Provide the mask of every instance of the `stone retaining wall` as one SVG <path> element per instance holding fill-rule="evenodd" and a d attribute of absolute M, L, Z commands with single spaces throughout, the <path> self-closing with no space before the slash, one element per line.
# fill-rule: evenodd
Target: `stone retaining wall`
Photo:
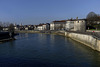
<path fill-rule="evenodd" d="M 65 32 L 65 36 L 68 37 L 72 38 L 72 39 L 84 44 L 85 45 L 90 47 L 95 50 L 100 51 L 100 40 L 96 38 L 91 35 L 81 34 L 75 33 Z"/>

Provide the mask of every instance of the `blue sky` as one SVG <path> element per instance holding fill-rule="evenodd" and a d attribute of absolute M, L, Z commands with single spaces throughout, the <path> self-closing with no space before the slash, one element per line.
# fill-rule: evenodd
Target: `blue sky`
<path fill-rule="evenodd" d="M 33 24 L 46 23 L 56 20 L 63 20 L 71 18 L 76 18 L 78 16 L 80 18 L 85 18 L 88 13 L 92 11 L 98 14 L 100 14 L 100 0 L 0 0 L 0 21 L 4 22 L 8 22 L 20 24 L 22 23 L 23 24 Z"/>

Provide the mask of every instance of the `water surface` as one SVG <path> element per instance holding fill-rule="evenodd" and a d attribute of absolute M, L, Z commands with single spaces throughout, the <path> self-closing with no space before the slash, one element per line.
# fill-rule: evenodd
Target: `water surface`
<path fill-rule="evenodd" d="M 72 40 L 72 39 L 64 37 L 64 36 L 55 35 L 43 34 L 19 34 L 21 35 L 17 36 L 16 37 L 17 40 L 4 43 L 0 44 L 0 67 L 99 67 L 100 65 L 100 53 L 89 48 L 90 47 L 85 46 L 82 44 Z"/>

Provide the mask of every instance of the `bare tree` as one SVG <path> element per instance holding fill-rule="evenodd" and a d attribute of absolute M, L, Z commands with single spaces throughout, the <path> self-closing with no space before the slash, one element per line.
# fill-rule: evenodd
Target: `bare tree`
<path fill-rule="evenodd" d="M 86 20 L 87 18 L 87 25 L 93 25 L 97 19 L 97 14 L 93 12 L 91 12 L 87 15 Z"/>
<path fill-rule="evenodd" d="M 4 30 L 3 29 L 2 25 L 1 27 L 0 25 L 0 31 Z"/>
<path fill-rule="evenodd" d="M 90 12 L 87 16 L 86 18 L 89 19 L 93 20 L 90 18 L 96 18 L 97 16 L 97 14 L 93 12 Z"/>
<path fill-rule="evenodd" d="M 8 31 L 12 33 L 14 33 L 15 29 L 14 31 L 14 25 L 11 23 L 8 28 Z"/>
<path fill-rule="evenodd" d="M 87 15 L 86 20 L 87 18 L 87 25 L 92 25 L 97 24 L 98 21 L 100 21 L 100 15 L 93 12 L 91 12 Z"/>

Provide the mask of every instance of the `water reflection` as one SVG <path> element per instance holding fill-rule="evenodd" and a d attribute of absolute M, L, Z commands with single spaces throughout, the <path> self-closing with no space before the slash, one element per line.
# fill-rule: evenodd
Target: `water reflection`
<path fill-rule="evenodd" d="M 41 43 L 41 41 L 45 41 L 47 39 L 47 35 L 43 34 L 38 34 L 38 39 Z"/>
<path fill-rule="evenodd" d="M 100 65 L 100 53 L 93 50 L 86 46 L 84 46 L 84 45 L 73 40 L 72 39 L 61 36 L 56 35 L 40 34 L 19 34 L 19 36 L 16 36 L 17 40 L 13 41 L 0 44 L 0 65 L 6 65 L 6 67 L 12 67 L 10 66 L 14 67 L 13 65 L 24 67 L 27 65 L 27 67 L 99 67 Z"/>
<path fill-rule="evenodd" d="M 28 38 L 28 33 L 21 33 L 23 34 L 19 34 L 19 36 L 15 36 L 16 39 Z"/>
<path fill-rule="evenodd" d="M 55 46 L 53 45 L 55 41 L 55 35 L 50 35 L 50 40 L 51 46 Z"/>
<path fill-rule="evenodd" d="M 9 44 L 10 47 L 14 48 L 15 46 L 15 41 L 10 41 Z"/>
<path fill-rule="evenodd" d="M 70 50 L 72 47 L 72 50 L 75 49 L 73 50 L 75 51 L 71 51 L 73 55 L 74 53 L 74 56 L 78 59 L 76 60 L 81 62 L 79 63 L 83 63 L 87 62 L 88 63 L 84 64 L 85 66 L 90 67 L 99 67 L 100 66 L 100 62 L 99 64 L 100 60 L 97 59 L 100 59 L 100 53 L 96 51 L 95 51 L 88 47 L 83 44 L 80 43 L 73 40 L 69 38 L 67 38 L 67 42 L 68 40 L 73 46 L 70 47 Z M 80 58 L 80 59 L 79 60 L 79 58 Z M 90 60 L 91 60 L 91 61 L 90 62 Z"/>

